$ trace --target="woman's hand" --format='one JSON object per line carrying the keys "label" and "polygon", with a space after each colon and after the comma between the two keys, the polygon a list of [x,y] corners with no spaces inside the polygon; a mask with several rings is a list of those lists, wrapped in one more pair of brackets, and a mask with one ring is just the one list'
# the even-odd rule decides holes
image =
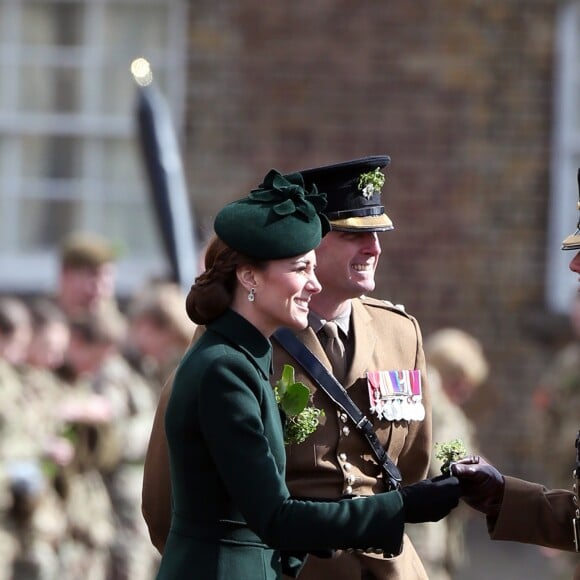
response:
{"label": "woman's hand", "polygon": [[431,521],[437,521],[448,515],[458,504],[461,493],[460,485],[456,477],[444,475],[420,481],[414,484],[402,487],[399,491],[403,498],[405,513],[405,523],[419,523]]}

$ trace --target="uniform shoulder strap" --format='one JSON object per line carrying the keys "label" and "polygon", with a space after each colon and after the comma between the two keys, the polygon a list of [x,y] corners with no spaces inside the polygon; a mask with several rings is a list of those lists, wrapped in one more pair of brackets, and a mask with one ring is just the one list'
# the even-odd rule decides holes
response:
{"label": "uniform shoulder strap", "polygon": [[364,306],[372,308],[377,308],[390,311],[408,318],[412,316],[407,313],[404,304],[395,304],[388,300],[384,300],[366,296],[362,295],[359,299]]}

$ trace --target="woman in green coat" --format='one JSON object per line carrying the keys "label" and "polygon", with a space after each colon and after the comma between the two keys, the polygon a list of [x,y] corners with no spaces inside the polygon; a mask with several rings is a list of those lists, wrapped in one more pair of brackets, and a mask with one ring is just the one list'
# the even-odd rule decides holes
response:
{"label": "woman in green coat", "polygon": [[391,556],[400,552],[405,522],[436,520],[443,517],[458,504],[459,488],[456,478],[428,480],[400,490],[369,497],[326,502],[291,499],[285,483],[285,459],[283,424],[270,380],[272,349],[268,338],[280,325],[296,329],[306,328],[309,298],[321,289],[315,275],[316,259],[314,250],[329,228],[327,220],[317,212],[325,206],[325,197],[315,191],[305,193],[301,174],[283,176],[273,169],[249,196],[227,206],[218,213],[214,226],[217,236],[206,250],[205,272],[195,280],[186,302],[187,313],[195,323],[206,325],[206,333],[188,350],[177,370],[165,420],[170,459],[173,500],[172,523],[157,580],[279,580],[283,571],[296,576],[307,551],[327,551],[333,548],[372,550]]}

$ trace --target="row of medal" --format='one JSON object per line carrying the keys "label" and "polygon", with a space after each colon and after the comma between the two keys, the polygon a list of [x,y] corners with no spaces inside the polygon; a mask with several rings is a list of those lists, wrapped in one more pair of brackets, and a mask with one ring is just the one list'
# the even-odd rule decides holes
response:
{"label": "row of medal", "polygon": [[372,371],[367,371],[367,381],[370,403],[370,410],[380,419],[385,419],[391,421],[410,420],[421,421],[425,418],[425,409],[422,401],[421,370],[413,369],[411,370]]}

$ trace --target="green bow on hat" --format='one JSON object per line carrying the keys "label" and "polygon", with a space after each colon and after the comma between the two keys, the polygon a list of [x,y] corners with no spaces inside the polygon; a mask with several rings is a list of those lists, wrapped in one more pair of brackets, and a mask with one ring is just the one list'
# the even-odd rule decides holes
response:
{"label": "green bow on hat", "polygon": [[318,193],[316,185],[312,185],[310,192],[306,192],[302,175],[298,173],[284,175],[272,168],[265,177],[260,186],[249,194],[248,199],[263,202],[281,201],[272,207],[272,211],[281,216],[298,213],[311,220],[327,206],[326,194]]}
{"label": "green bow on hat", "polygon": [[264,178],[261,184],[246,197],[227,205],[217,214],[214,226],[217,235],[232,248],[247,256],[262,260],[279,259],[303,254],[317,247],[321,239],[330,229],[330,222],[321,212],[326,206],[326,194],[319,193],[314,183],[309,191],[305,190],[303,178],[300,173],[284,175],[272,168]]}

